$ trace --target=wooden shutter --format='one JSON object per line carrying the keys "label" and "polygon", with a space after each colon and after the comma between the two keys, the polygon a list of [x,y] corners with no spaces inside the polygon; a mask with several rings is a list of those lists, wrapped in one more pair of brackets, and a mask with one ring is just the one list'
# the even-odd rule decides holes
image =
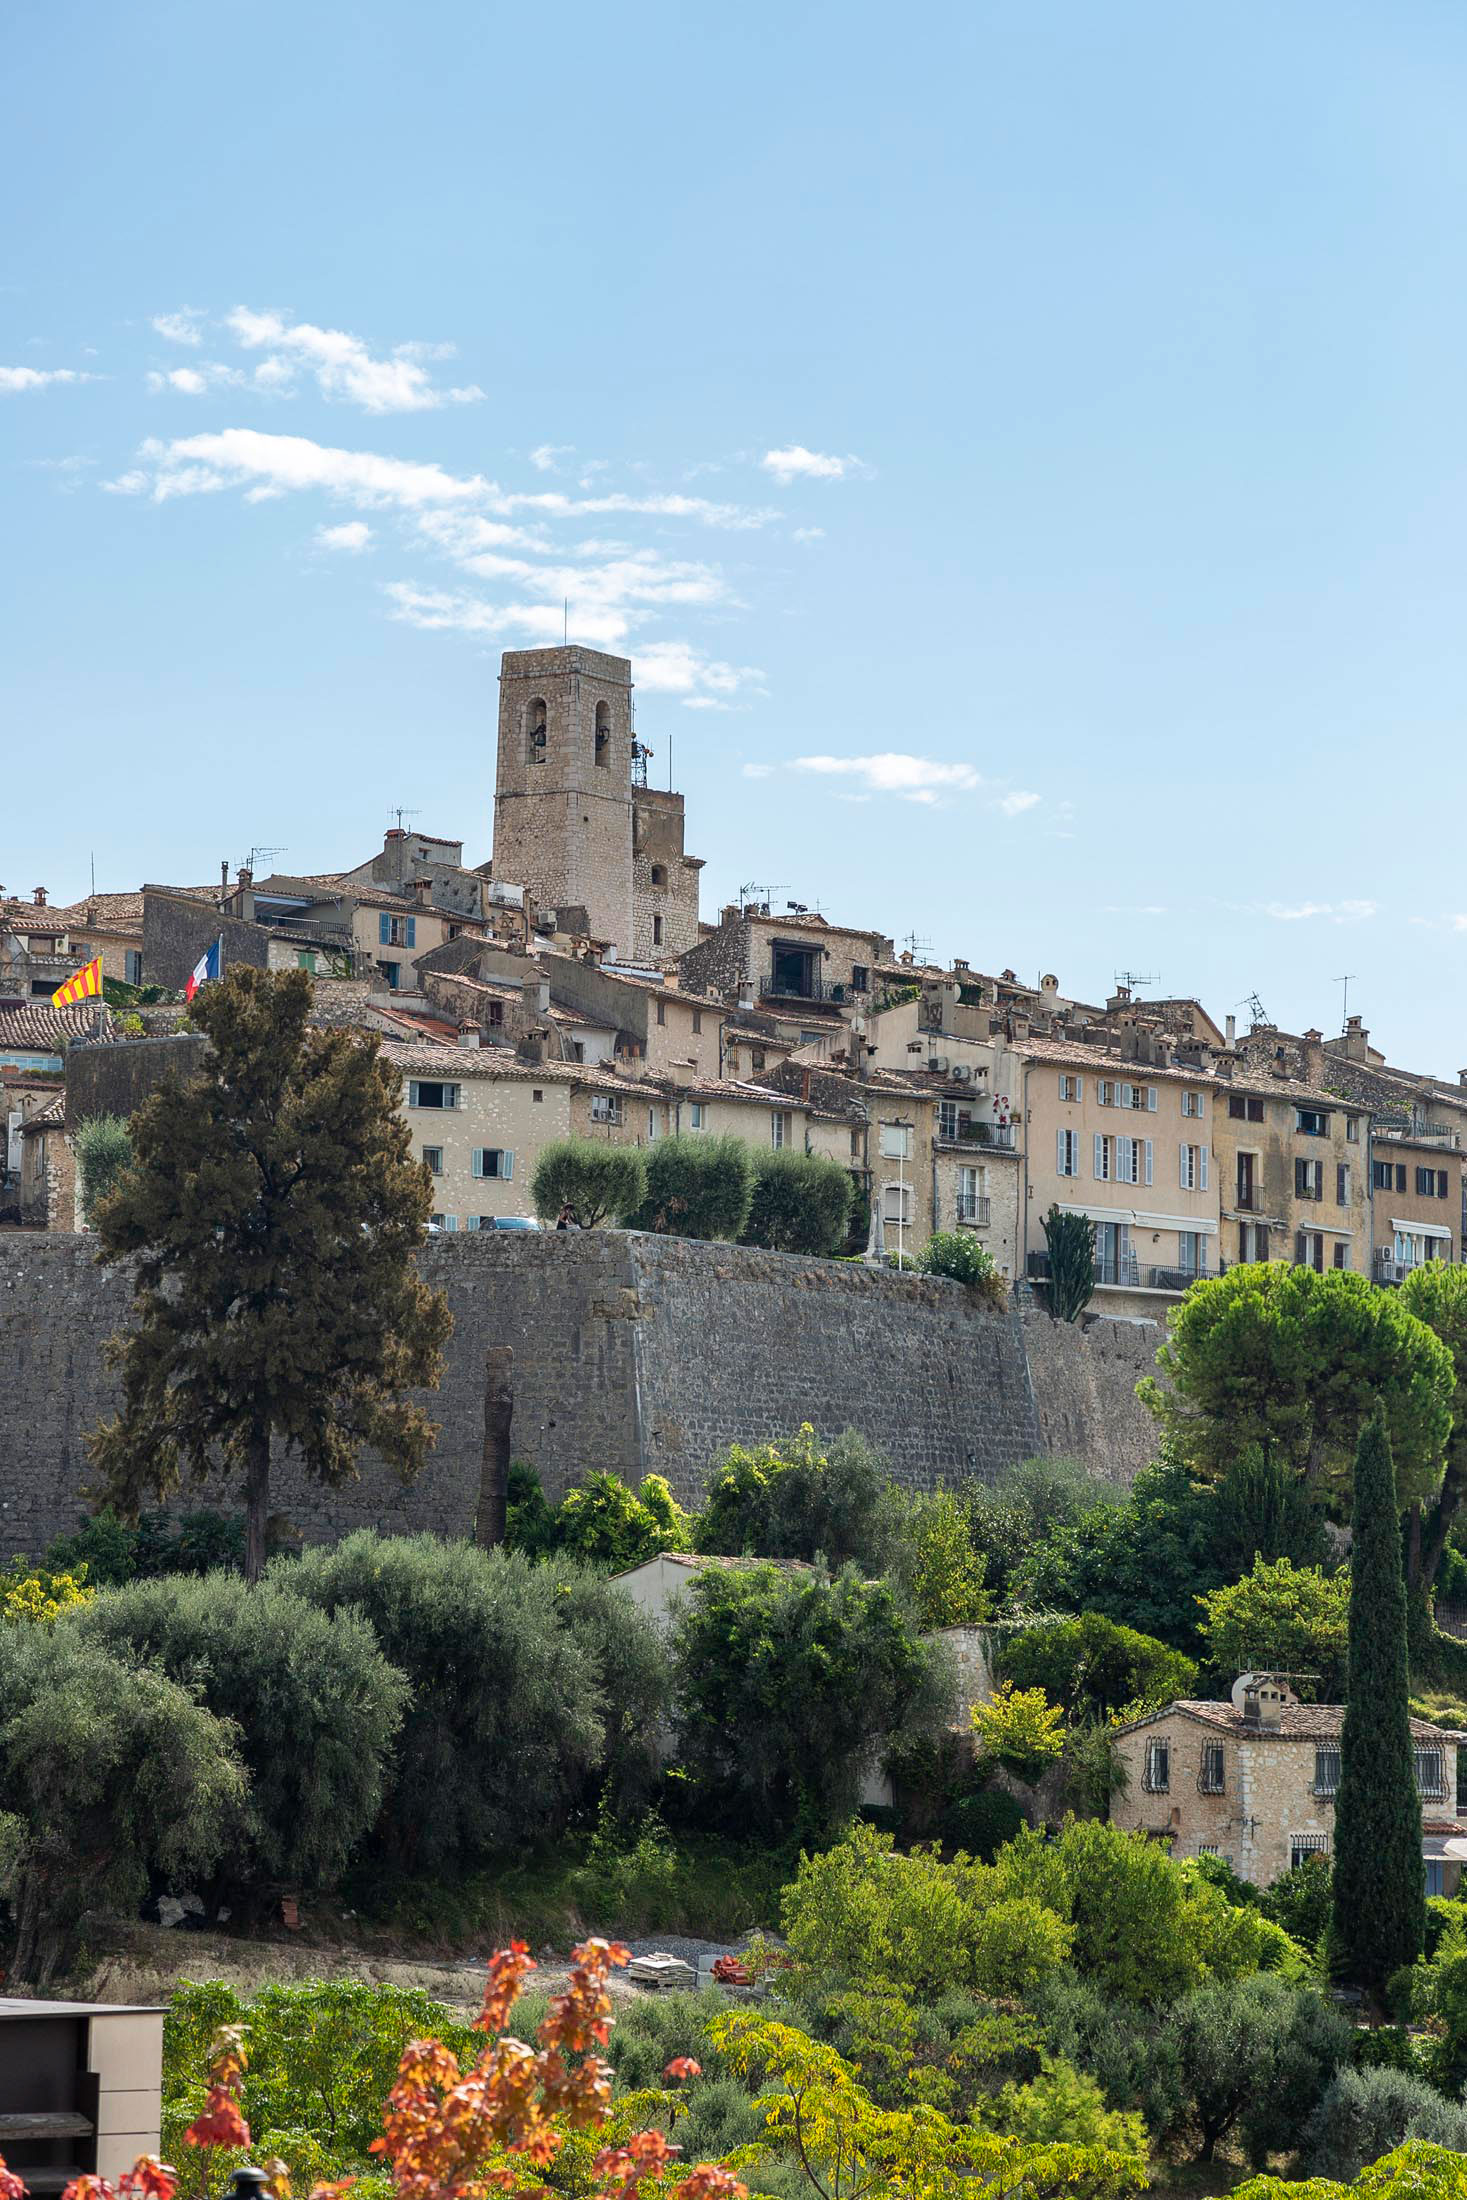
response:
{"label": "wooden shutter", "polygon": [[474,1149],[472,1156],[472,1174],[476,1179],[484,1176],[485,1172],[484,1168],[485,1154],[484,1149]]}
{"label": "wooden shutter", "polygon": [[391,942],[390,917],[386,912],[379,914],[379,944],[387,945]]}
{"label": "wooden shutter", "polygon": [[415,916],[409,916],[406,920],[406,945],[412,948],[415,944]]}
{"label": "wooden shutter", "polygon": [[1153,1086],[1147,1086],[1147,1111],[1156,1113],[1158,1104],[1157,1088]]}
{"label": "wooden shutter", "polygon": [[1097,1180],[1103,1180],[1107,1177],[1105,1147],[1105,1140],[1103,1134],[1096,1133],[1094,1137],[1094,1175]]}
{"label": "wooden shutter", "polygon": [[408,1087],[409,1107],[415,1107],[419,1106],[419,1084],[417,1080],[410,1080]]}
{"label": "wooden shutter", "polygon": [[1208,1189],[1209,1163],[1209,1154],[1207,1144],[1201,1144],[1198,1149],[1200,1164],[1200,1171],[1199,1188],[1204,1191]]}
{"label": "wooden shutter", "polygon": [[502,1178],[510,1179],[513,1175],[514,1152],[510,1149],[503,1149],[500,1155],[500,1173]]}
{"label": "wooden shutter", "polygon": [[1066,1166],[1067,1158],[1066,1133],[1064,1129],[1059,1129],[1057,1133],[1057,1170],[1061,1177],[1069,1173]]}
{"label": "wooden shutter", "polygon": [[1147,1138],[1144,1142],[1144,1159],[1145,1182],[1149,1187],[1153,1181],[1153,1141]]}

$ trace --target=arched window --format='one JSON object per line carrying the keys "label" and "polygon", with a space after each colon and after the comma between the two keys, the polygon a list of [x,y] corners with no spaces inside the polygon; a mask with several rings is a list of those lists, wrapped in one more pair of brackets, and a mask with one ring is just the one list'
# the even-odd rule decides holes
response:
{"label": "arched window", "polygon": [[656,889],[662,889],[666,887],[667,881],[667,872],[665,866],[654,863],[651,867],[650,874],[651,886]]}
{"label": "arched window", "polygon": [[547,704],[543,698],[534,698],[527,707],[526,724],[526,744],[527,762],[532,765],[543,763],[546,757],[547,737]]}
{"label": "arched window", "polygon": [[594,762],[599,767],[610,769],[611,755],[611,729],[609,704],[604,700],[596,703],[594,723]]}

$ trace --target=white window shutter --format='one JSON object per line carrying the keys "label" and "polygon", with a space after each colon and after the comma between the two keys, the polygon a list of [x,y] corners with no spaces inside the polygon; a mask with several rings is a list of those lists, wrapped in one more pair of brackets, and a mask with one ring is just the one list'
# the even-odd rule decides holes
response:
{"label": "white window shutter", "polygon": [[474,1149],[472,1157],[472,1173],[475,1178],[482,1178],[484,1174],[484,1151],[480,1149]]}
{"label": "white window shutter", "polygon": [[410,1080],[408,1087],[409,1107],[416,1107],[418,1103],[419,1086],[417,1080]]}
{"label": "white window shutter", "polygon": [[501,1155],[501,1176],[507,1179],[513,1176],[514,1150],[504,1149]]}
{"label": "white window shutter", "polygon": [[1102,1134],[1097,1133],[1094,1137],[1094,1177],[1098,1180],[1102,1180],[1106,1177],[1105,1160],[1105,1140]]}
{"label": "white window shutter", "polygon": [[1067,1158],[1066,1137],[1066,1132],[1061,1128],[1057,1133],[1057,1171],[1062,1176],[1068,1173],[1066,1165]]}
{"label": "white window shutter", "polygon": [[1148,1138],[1145,1142],[1145,1182],[1149,1187],[1153,1181],[1153,1141]]}
{"label": "white window shutter", "polygon": [[1200,1168],[1200,1189],[1204,1191],[1208,1188],[1209,1154],[1207,1144],[1199,1146]]}
{"label": "white window shutter", "polygon": [[1149,1112],[1156,1112],[1158,1104],[1157,1088],[1148,1085],[1147,1092],[1147,1108]]}
{"label": "white window shutter", "polygon": [[1189,1147],[1184,1141],[1179,1148],[1179,1184],[1182,1189],[1189,1189]]}
{"label": "white window shutter", "polygon": [[1084,1091],[1084,1080],[1083,1076],[1077,1076],[1075,1080],[1076,1099],[1083,1099]]}

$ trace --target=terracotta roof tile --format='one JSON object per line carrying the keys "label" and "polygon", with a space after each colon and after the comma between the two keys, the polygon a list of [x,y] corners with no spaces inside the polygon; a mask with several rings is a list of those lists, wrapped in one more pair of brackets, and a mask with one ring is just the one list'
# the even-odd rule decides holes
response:
{"label": "terracotta roof tile", "polygon": [[[1124,1723],[1116,1732],[1131,1732],[1172,1715],[1180,1715],[1225,1732],[1286,1741],[1329,1742],[1338,1740],[1344,1717],[1344,1706],[1287,1703],[1282,1706],[1278,1731],[1246,1723],[1240,1711],[1230,1702],[1178,1698],[1150,1715]],[[1412,1717],[1410,1723],[1413,1739],[1423,1742],[1457,1740],[1455,1732]]]}
{"label": "terracotta roof tile", "polygon": [[[9,1047],[24,1051],[59,1051],[72,1042],[96,1037],[97,1003],[95,999],[57,1009],[48,1001],[29,1002],[15,1008],[0,1008],[0,1048]],[[112,1028],[111,1012],[104,1007],[102,1013],[104,1035],[110,1036]]]}

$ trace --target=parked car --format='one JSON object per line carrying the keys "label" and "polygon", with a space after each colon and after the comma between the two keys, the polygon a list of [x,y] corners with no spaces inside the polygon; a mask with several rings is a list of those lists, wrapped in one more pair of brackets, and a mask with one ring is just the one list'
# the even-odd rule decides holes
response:
{"label": "parked car", "polygon": [[503,1231],[538,1231],[543,1227],[539,1219],[510,1216],[502,1216],[482,1219],[481,1226]]}

